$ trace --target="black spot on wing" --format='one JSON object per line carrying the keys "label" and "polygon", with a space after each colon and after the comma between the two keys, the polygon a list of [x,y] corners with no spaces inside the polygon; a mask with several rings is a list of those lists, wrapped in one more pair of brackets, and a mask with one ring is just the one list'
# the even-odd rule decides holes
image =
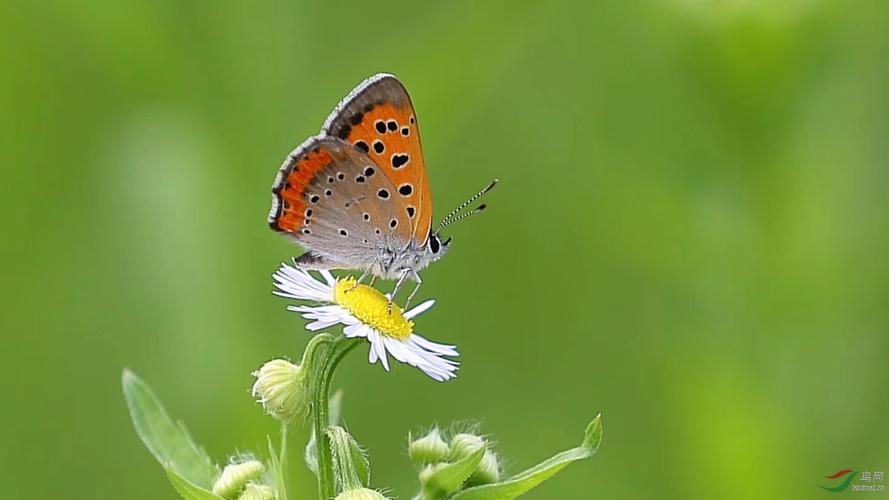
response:
{"label": "black spot on wing", "polygon": [[393,154],[391,158],[391,163],[393,168],[397,169],[402,167],[409,162],[409,155],[405,154]]}

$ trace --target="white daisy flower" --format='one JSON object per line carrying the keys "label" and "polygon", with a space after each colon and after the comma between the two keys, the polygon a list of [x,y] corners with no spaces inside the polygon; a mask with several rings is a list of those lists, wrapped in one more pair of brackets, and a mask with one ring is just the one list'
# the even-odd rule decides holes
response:
{"label": "white daisy flower", "polygon": [[273,275],[276,295],[286,298],[319,302],[327,305],[290,305],[287,309],[301,314],[303,318],[313,321],[306,325],[306,330],[317,331],[339,324],[345,325],[343,332],[347,338],[365,337],[369,342],[369,363],[379,362],[389,371],[389,355],[401,362],[418,368],[436,381],[444,381],[455,377],[459,363],[444,356],[459,356],[455,346],[435,343],[415,333],[413,318],[433,307],[434,300],[428,300],[404,312],[394,303],[389,311],[389,297],[370,286],[358,284],[354,277],[336,278],[328,271],[319,271],[325,281],[318,280],[308,272],[283,263]]}

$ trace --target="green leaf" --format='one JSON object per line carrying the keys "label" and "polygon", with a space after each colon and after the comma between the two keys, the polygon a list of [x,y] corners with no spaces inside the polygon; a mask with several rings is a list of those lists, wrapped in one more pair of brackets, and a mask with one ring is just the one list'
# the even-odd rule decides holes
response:
{"label": "green leaf", "polygon": [[310,437],[305,449],[304,459],[309,470],[316,476],[318,475],[317,441],[315,435],[314,430],[311,430]]}
{"label": "green leaf", "polygon": [[357,475],[362,485],[369,486],[370,482],[370,466],[369,459],[366,452],[351,435],[349,435],[350,439],[349,441],[351,457],[354,464]]}
{"label": "green leaf", "polygon": [[182,424],[172,420],[151,389],[131,371],[125,369],[122,376],[123,390],[136,431],[145,445],[161,465],[172,470],[187,481],[202,488],[209,488],[219,471],[204,451],[193,440]]}
{"label": "green leaf", "polygon": [[269,464],[271,472],[276,484],[279,497],[282,500],[287,500],[286,481],[286,451],[287,447],[286,440],[287,428],[286,425],[281,427],[282,439],[281,445],[282,449],[279,455],[274,446],[270,437],[267,436],[269,455]]}
{"label": "green leaf", "polygon": [[424,490],[433,497],[438,497],[442,493],[446,495],[458,490],[463,483],[475,472],[486,451],[486,446],[481,446],[477,450],[458,461],[453,463],[439,464],[434,472],[429,476],[424,485]]}
{"label": "green leaf", "polygon": [[590,457],[597,451],[603,435],[602,421],[599,413],[586,429],[583,442],[581,446],[560,453],[543,462],[501,482],[469,488],[453,496],[453,500],[507,500],[515,498],[534,488],[560,471],[572,462]]}
{"label": "green leaf", "polygon": [[223,498],[211,492],[192,483],[175,472],[172,467],[164,467],[168,478],[173,486],[183,499],[188,500],[224,500]]}
{"label": "green leaf", "polygon": [[334,475],[340,492],[358,488],[368,486],[370,478],[370,465],[366,454],[354,438],[346,430],[339,426],[329,426],[326,430],[333,460]]}
{"label": "green leaf", "polygon": [[[343,396],[343,390],[339,389],[329,399],[328,421],[330,426],[338,425],[341,417],[341,413]],[[309,440],[306,446],[304,458],[308,468],[317,476],[318,470],[316,440],[314,429],[312,429]]]}

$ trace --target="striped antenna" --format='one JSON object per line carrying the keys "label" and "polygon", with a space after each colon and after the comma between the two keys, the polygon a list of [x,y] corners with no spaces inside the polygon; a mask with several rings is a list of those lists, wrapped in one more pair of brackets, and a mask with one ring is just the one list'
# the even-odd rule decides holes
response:
{"label": "striped antenna", "polygon": [[491,190],[499,181],[499,179],[493,179],[486,187],[461,204],[445,217],[436,229],[436,232],[451,224],[468,216],[482,211],[487,207],[484,204],[471,211],[458,216],[456,216],[468,206]]}
{"label": "striped antenna", "polygon": [[449,225],[464,219],[470,216],[475,215],[482,212],[487,208],[487,204],[483,204],[468,212],[463,213],[456,217],[452,218],[441,224],[437,230],[438,231]]}

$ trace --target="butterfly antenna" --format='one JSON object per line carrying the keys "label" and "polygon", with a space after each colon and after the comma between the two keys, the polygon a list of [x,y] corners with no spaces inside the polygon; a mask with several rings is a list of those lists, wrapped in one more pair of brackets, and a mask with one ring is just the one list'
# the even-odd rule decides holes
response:
{"label": "butterfly antenna", "polygon": [[463,213],[458,216],[448,220],[448,221],[442,223],[438,229],[439,230],[449,225],[462,220],[470,216],[475,215],[482,212],[487,208],[487,204],[483,204],[468,212]]}
{"label": "butterfly antenna", "polygon": [[445,217],[435,230],[439,231],[448,225],[469,216],[483,211],[486,207],[484,204],[471,211],[458,216],[456,216],[468,206],[491,190],[499,181],[499,179],[493,179],[486,187],[461,204]]}

